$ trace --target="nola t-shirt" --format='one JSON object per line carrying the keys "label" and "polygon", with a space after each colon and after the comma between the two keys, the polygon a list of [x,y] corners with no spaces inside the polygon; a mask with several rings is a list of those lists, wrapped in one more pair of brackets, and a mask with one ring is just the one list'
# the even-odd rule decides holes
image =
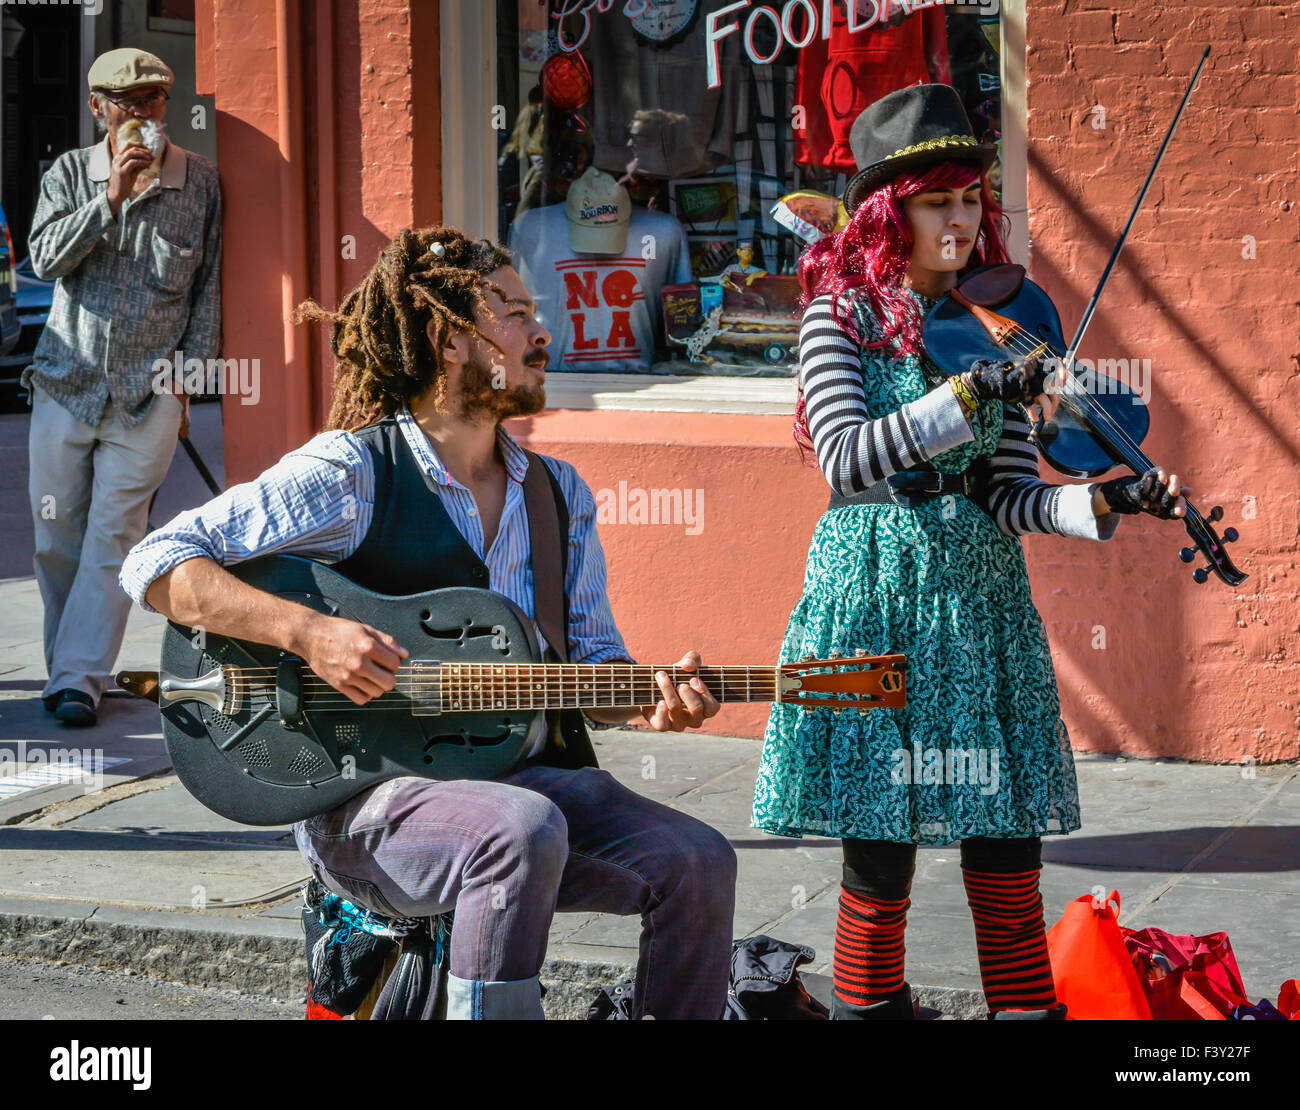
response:
{"label": "nola t-shirt", "polygon": [[551,334],[551,368],[587,372],[645,372],[653,361],[655,325],[663,285],[692,281],[686,235],[680,223],[668,214],[633,207],[626,248],[620,256],[577,253],[570,248],[565,206],[561,204],[528,211],[513,225],[509,244],[522,280],[538,305],[538,318]]}

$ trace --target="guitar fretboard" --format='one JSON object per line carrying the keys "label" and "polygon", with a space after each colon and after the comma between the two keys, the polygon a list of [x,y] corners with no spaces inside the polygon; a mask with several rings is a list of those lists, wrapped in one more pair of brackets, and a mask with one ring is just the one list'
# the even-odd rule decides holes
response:
{"label": "guitar fretboard", "polygon": [[705,666],[696,672],[673,667],[618,663],[614,664],[436,664],[424,669],[416,663],[405,681],[399,680],[398,691],[409,695],[413,703],[446,712],[503,709],[545,709],[649,706],[663,698],[655,673],[666,671],[674,687],[700,676],[718,702],[765,702],[778,700],[776,667]]}

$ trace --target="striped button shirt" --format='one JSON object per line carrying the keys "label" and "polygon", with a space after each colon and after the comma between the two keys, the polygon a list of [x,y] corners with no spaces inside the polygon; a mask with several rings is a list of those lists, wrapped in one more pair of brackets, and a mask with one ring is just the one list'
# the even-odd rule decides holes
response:
{"label": "striped button shirt", "polygon": [[220,305],[221,201],[217,170],[209,160],[169,143],[160,174],[139,196],[125,200],[115,218],[106,200],[111,163],[107,138],[95,146],[66,152],[44,173],[29,240],[33,270],[41,278],[58,279],[48,320],[29,367],[21,375],[24,387],[34,383],[86,425],[98,426],[110,397],[122,425],[132,428],[144,420],[154,395],[155,364],[161,360],[216,359],[222,346]]}
{"label": "striped button shirt", "polygon": [[[855,494],[900,471],[925,467],[930,459],[975,437],[972,429],[946,379],[920,398],[879,419],[868,418],[858,343],[834,317],[832,296],[816,297],[802,318],[800,336],[800,375],[810,432],[818,462],[832,489],[843,495]],[[990,463],[989,481],[980,502],[1005,534],[1049,533],[1105,541],[1111,538],[1123,517],[1113,513],[1098,518],[1091,507],[1095,483],[1056,485],[1039,480],[1037,451],[1028,440],[1029,427],[1018,408],[1004,404],[1002,433]],[[934,301],[914,294],[925,309]],[[851,320],[851,310],[841,304],[841,315]]]}
{"label": "striped button shirt", "polygon": [[[271,554],[298,555],[329,564],[346,558],[358,549],[370,526],[374,507],[374,469],[370,452],[351,432],[333,431],[320,434],[251,481],[234,487],[197,509],[185,511],[141,541],[128,553],[119,576],[123,590],[145,609],[152,611],[144,597],[152,582],[188,559],[205,556],[224,566]],[[473,494],[450,474],[408,410],[398,414],[398,425],[419,466],[432,481],[449,517],[490,571],[489,585],[535,619],[529,531],[522,484],[529,463],[521,447],[501,428],[497,433],[508,476],[506,499],[497,534],[485,553],[482,522]],[[569,463],[542,456],[559,483],[571,516],[566,587],[570,608],[568,633],[570,662],[583,663],[631,660],[614,620],[606,591],[607,567],[596,529],[596,503],[589,487]]]}

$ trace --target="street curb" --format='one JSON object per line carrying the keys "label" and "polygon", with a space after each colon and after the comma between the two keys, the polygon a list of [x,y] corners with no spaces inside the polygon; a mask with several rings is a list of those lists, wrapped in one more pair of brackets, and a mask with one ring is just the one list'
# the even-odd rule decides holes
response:
{"label": "street curb", "polygon": [[[291,1001],[303,1000],[307,982],[303,939],[297,921],[257,921],[82,904],[33,903],[30,909],[19,908],[15,899],[0,899],[0,954],[140,973],[191,986],[239,990],[249,995]],[[547,992],[543,1005],[549,1019],[582,1019],[598,990],[632,978],[635,969],[627,965],[563,959],[547,959],[540,975]]]}
{"label": "street curb", "polygon": [[[289,1001],[303,1000],[308,979],[299,923],[289,920],[253,920],[73,903],[34,902],[26,909],[15,899],[0,899],[0,954],[140,973],[189,986],[238,990],[249,995]],[[634,978],[633,965],[570,959],[546,959],[540,975],[546,991],[543,1006],[548,1019],[583,1019],[599,990]],[[984,1018],[985,1008],[982,993],[968,989],[914,986],[920,1005],[954,1018]],[[80,916],[68,912],[75,908],[85,912]]]}

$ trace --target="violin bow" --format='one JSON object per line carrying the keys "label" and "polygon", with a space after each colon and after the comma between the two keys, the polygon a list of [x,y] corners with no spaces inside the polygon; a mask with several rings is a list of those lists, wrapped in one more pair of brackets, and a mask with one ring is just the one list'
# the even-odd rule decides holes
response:
{"label": "violin bow", "polygon": [[[1211,49],[1208,44],[1203,51],[1126,222],[1117,240],[1090,301],[1080,320],[1076,333],[1061,362],[1067,375],[1072,371],[1076,353],[1083,339],[1101,296],[1188,103]],[[1208,567],[1194,568],[1193,577],[1199,583],[1205,582],[1211,569],[1229,585],[1237,586],[1249,576],[1232,566],[1209,522],[1216,522],[1222,518],[1222,507],[1214,506],[1207,521],[1188,501],[1184,525],[1210,561]],[[1179,555],[1183,562],[1190,563],[1195,558],[1195,548],[1180,549]],[[1238,538],[1236,528],[1227,528],[1223,538],[1233,542]]]}
{"label": "violin bow", "polygon": [[1124,245],[1181,118],[1211,49],[1207,43],[1152,165],[1140,190],[1128,219],[1115,245],[1097,286],[1079,324],[1075,335],[1062,360],[1066,372],[1072,370],[1076,352],[1085,334],[1101,295]]}

